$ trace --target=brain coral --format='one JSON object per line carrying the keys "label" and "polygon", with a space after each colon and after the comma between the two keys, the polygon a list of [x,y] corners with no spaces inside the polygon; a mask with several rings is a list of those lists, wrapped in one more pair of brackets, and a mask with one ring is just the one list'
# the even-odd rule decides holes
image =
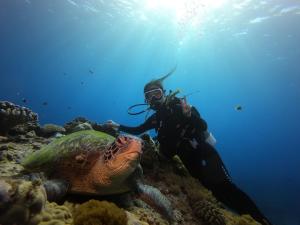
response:
{"label": "brain coral", "polygon": [[125,211],[114,204],[106,201],[89,200],[89,201],[82,204],[77,208],[75,210],[73,216],[74,221],[74,225],[127,225],[127,216]]}

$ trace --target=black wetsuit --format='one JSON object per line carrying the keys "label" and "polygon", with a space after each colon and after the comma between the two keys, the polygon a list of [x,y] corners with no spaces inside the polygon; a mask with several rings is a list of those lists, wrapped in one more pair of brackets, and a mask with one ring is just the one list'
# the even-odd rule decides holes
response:
{"label": "black wetsuit", "polygon": [[229,207],[235,210],[240,214],[249,214],[258,221],[264,224],[271,224],[263,215],[252,200],[248,196],[233,183],[226,168],[215,148],[205,141],[205,131],[207,131],[207,125],[194,106],[190,108],[190,113],[184,113],[182,101],[175,97],[168,105],[163,105],[141,125],[137,127],[128,127],[121,124],[119,130],[121,131],[137,135],[151,129],[155,129],[157,133],[157,137],[160,144],[160,152],[166,156],[171,157],[177,154],[181,159],[191,175],[200,180],[202,184],[212,191],[216,198]]}

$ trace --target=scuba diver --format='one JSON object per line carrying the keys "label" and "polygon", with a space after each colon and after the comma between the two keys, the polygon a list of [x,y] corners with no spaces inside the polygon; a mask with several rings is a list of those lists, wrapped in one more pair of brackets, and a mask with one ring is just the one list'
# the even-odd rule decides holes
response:
{"label": "scuba diver", "polygon": [[[155,129],[159,146],[159,152],[168,158],[178,155],[191,175],[199,180],[207,189],[211,190],[216,198],[230,208],[241,214],[249,214],[256,220],[264,225],[271,225],[271,223],[260,211],[250,197],[233,183],[229,174],[220,156],[214,147],[215,140],[208,130],[207,123],[200,115],[196,108],[188,104],[185,98],[180,98],[176,97],[177,91],[166,96],[166,91],[163,86],[162,82],[174,72],[175,68],[160,79],[150,81],[144,87],[144,93],[146,104],[148,104],[150,109],[155,111],[144,123],[136,127],[130,127],[116,123],[111,120],[107,121],[105,125],[116,130],[136,135],[140,134],[151,129]],[[138,104],[134,106],[144,105]]]}

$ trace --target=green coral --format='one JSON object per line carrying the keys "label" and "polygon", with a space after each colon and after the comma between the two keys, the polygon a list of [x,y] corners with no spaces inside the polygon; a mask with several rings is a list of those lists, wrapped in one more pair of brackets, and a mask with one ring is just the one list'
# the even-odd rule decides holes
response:
{"label": "green coral", "polygon": [[127,217],[126,212],[122,209],[118,207],[113,203],[112,203],[105,201],[104,201],[91,200],[85,203],[84,203],[77,208],[75,210],[73,216],[74,221],[74,225],[127,225]]}
{"label": "green coral", "polygon": [[53,168],[56,162],[64,159],[69,157],[73,153],[77,151],[90,151],[97,150],[106,146],[114,140],[114,137],[102,132],[91,130],[86,130],[73,133],[69,135],[56,139],[48,145],[44,146],[41,150],[34,152],[26,157],[22,162],[22,165],[28,170],[33,171],[43,169]]}

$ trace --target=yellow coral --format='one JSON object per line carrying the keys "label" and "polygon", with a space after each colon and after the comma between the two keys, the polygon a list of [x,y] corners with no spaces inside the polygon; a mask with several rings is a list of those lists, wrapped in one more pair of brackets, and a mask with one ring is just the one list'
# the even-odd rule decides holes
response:
{"label": "yellow coral", "polygon": [[39,214],[32,218],[28,224],[29,225],[62,225],[71,224],[73,220],[72,219],[72,215],[70,211],[66,206],[62,205],[58,205],[57,203],[53,202],[51,203],[47,202],[44,210]]}
{"label": "yellow coral", "polygon": [[127,223],[127,216],[124,210],[118,207],[113,203],[112,203],[105,201],[104,201],[91,200],[85,203],[84,203],[77,208],[75,209],[73,217],[74,219],[74,225],[126,225]]}
{"label": "yellow coral", "polygon": [[16,179],[9,178],[5,179],[0,179],[0,194],[3,199],[0,204],[0,210],[1,208],[0,217],[0,224],[27,224],[32,217],[41,212],[45,205],[46,201],[46,194],[44,188],[37,182],[33,182],[20,180]]}

